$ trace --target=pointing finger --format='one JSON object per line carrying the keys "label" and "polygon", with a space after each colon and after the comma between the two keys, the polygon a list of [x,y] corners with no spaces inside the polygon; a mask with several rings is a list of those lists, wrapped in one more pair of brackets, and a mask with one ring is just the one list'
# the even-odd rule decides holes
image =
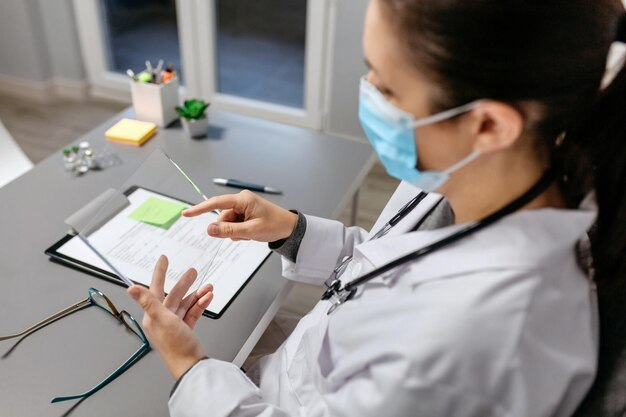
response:
{"label": "pointing finger", "polygon": [[234,208],[241,204],[239,194],[228,194],[219,196],[212,197],[207,200],[189,208],[183,211],[182,215],[186,217],[192,217],[218,209],[223,210]]}

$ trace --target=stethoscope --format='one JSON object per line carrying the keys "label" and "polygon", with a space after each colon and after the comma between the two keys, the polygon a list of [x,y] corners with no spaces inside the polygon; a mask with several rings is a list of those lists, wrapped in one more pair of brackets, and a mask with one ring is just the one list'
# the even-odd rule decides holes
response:
{"label": "stethoscope", "polygon": [[[533,200],[550,186],[554,178],[552,170],[547,170],[539,180],[528,190],[522,195],[502,208],[486,217],[473,223],[462,229],[433,243],[392,261],[353,280],[343,286],[340,277],[345,271],[352,257],[346,257],[333,271],[325,283],[326,290],[322,296],[321,300],[330,300],[331,304],[327,314],[331,313],[338,307],[351,299],[359,286],[402,265],[419,259],[438,250],[446,247],[492,224],[506,216],[518,210]],[[385,235],[420,203],[428,194],[421,192],[406,204],[379,230],[369,240],[377,239]],[[420,222],[429,216],[427,213]]]}

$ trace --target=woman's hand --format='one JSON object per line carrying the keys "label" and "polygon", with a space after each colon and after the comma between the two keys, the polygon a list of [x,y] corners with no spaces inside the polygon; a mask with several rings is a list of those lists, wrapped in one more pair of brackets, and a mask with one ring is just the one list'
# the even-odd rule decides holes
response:
{"label": "woman's hand", "polygon": [[177,379],[199,360],[206,356],[192,330],[213,297],[213,288],[210,283],[185,297],[184,296],[197,277],[197,270],[189,269],[180,279],[165,298],[164,295],[164,283],[168,265],[168,258],[162,255],[157,262],[149,290],[144,287],[136,285],[128,288],[127,292],[144,310],[143,326],[153,346],[160,354],[171,374]]}
{"label": "woman's hand", "polygon": [[186,210],[182,214],[187,217],[192,217],[218,209],[222,211],[217,222],[208,225],[208,234],[213,237],[230,238],[234,240],[252,240],[266,242],[270,242],[286,238],[290,236],[297,222],[298,215],[280,207],[245,189],[237,194],[225,195],[213,197]]}

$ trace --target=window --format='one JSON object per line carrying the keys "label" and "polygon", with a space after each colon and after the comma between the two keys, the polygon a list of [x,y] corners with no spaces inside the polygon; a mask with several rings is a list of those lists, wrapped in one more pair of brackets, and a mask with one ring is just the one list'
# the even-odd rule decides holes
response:
{"label": "window", "polygon": [[128,99],[130,95],[126,70],[130,68],[137,72],[143,69],[147,59],[154,65],[161,59],[176,66],[185,85],[184,97],[200,97],[211,101],[214,107],[262,118],[315,128],[321,128],[321,101],[323,85],[323,51],[326,29],[327,0],[135,0],[131,2],[122,0],[73,0],[83,55],[94,94]]}
{"label": "window", "polygon": [[217,65],[217,92],[299,108],[304,108],[304,80],[306,21],[306,0],[218,0],[216,17]]}
{"label": "window", "polygon": [[158,60],[163,59],[165,65],[173,64],[182,76],[177,21],[176,2],[169,0],[136,0],[132,1],[108,0],[100,0],[102,25],[104,29],[105,36],[103,40],[107,57],[107,69],[124,75],[129,68],[138,74],[145,66],[145,61],[150,60],[153,65],[157,65]]}

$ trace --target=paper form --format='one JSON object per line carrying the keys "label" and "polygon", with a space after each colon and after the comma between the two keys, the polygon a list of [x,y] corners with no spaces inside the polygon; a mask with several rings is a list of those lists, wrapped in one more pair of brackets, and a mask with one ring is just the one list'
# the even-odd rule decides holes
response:
{"label": "paper form", "polygon": [[[188,268],[193,267],[198,270],[198,277],[191,291],[196,289],[202,284],[210,282],[214,287],[214,297],[207,310],[218,315],[269,254],[270,250],[265,243],[249,241],[234,242],[228,239],[219,239],[208,236],[206,226],[217,219],[217,215],[212,213],[192,218],[179,217],[166,229],[141,222],[129,217],[139,207],[152,197],[175,203],[181,202],[152,192],[139,188],[127,197],[131,204],[122,210],[98,230],[88,236],[88,241],[123,274],[135,282],[150,286],[153,270],[160,255],[165,254],[169,260],[169,268],[166,276],[165,291],[169,292],[181,276]],[[107,271],[112,272],[79,238],[72,238],[56,251],[60,253]]]}

